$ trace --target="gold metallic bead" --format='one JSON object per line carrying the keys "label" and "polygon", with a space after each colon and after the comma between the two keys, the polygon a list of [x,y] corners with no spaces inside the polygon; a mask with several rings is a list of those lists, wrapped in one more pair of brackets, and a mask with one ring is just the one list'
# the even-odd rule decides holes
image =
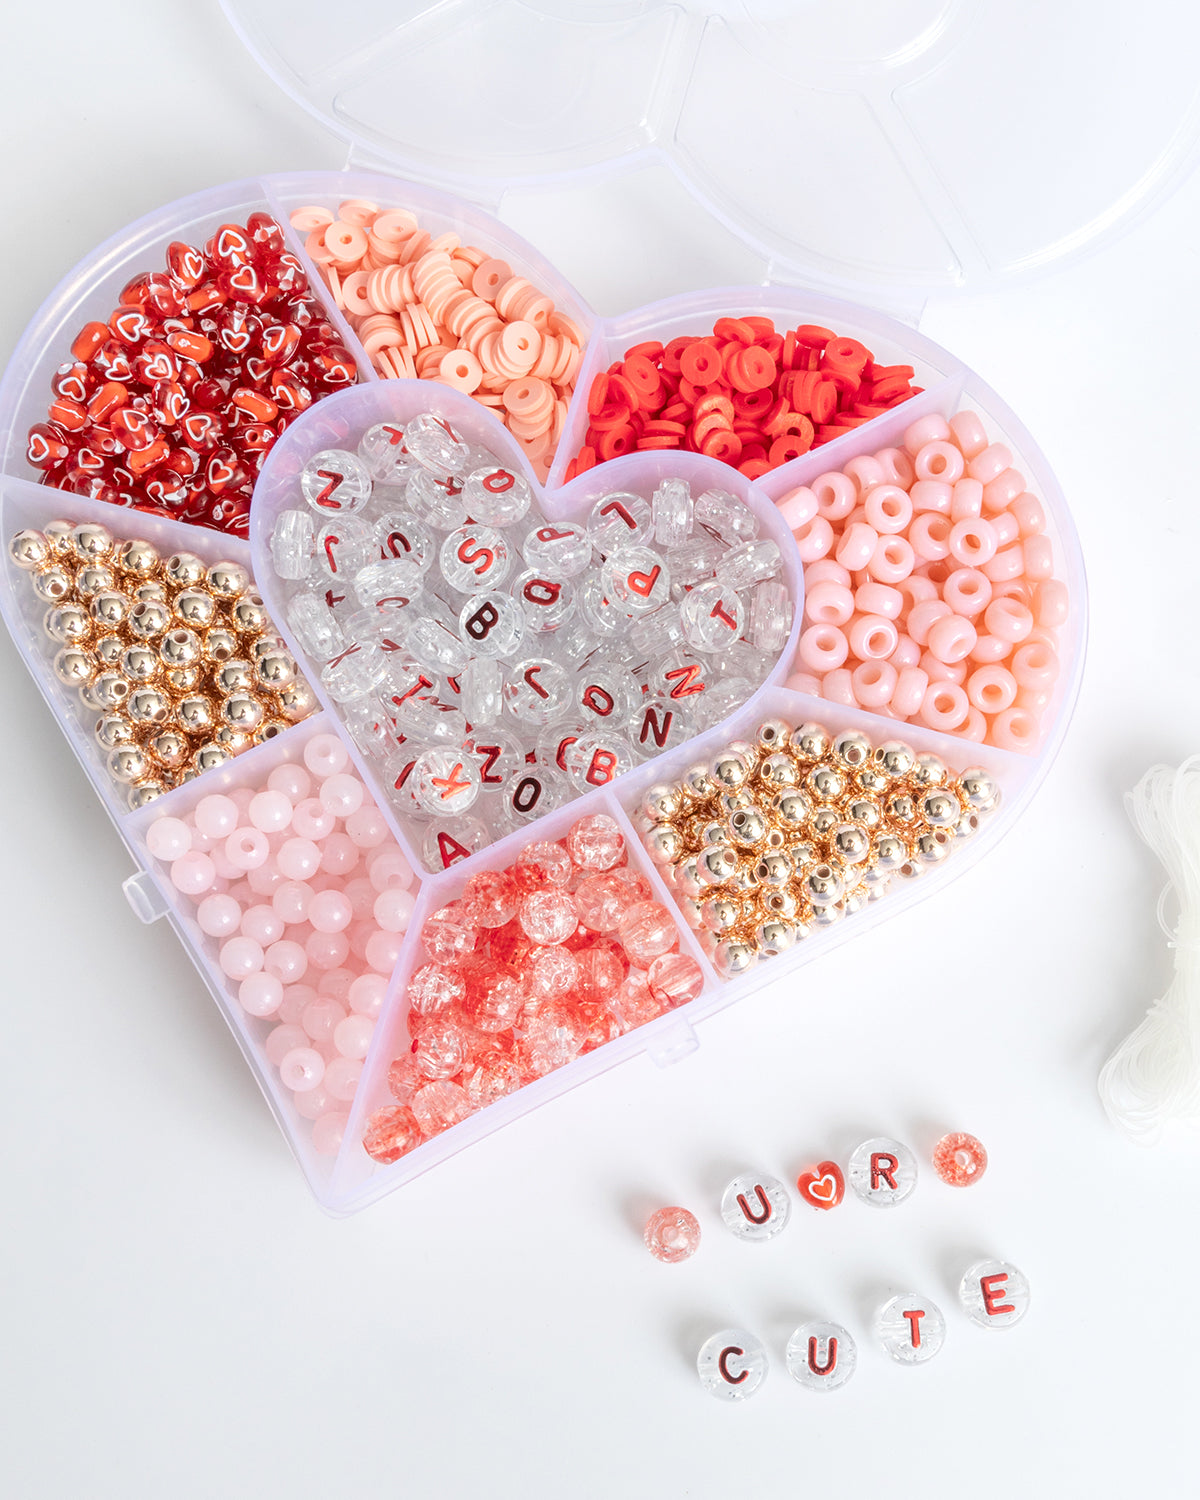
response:
{"label": "gold metallic bead", "polygon": [[928,865],[915,857],[907,860],[899,869],[897,873],[900,878],[909,881],[919,878],[927,872]]}
{"label": "gold metallic bead", "polygon": [[44,566],[52,555],[52,550],[45,535],[41,532],[28,527],[11,536],[8,546],[9,556],[16,566],[24,571],[34,571]]}
{"label": "gold metallic bead", "polygon": [[680,779],[681,789],[692,803],[704,801],[713,796],[717,791],[705,763],[695,763],[684,770]]}
{"label": "gold metallic bead", "polygon": [[264,656],[277,651],[288,652],[288,648],[286,642],[272,630],[268,630],[255,637],[251,642],[247,654],[252,661],[256,662]]}
{"label": "gold metallic bead", "polygon": [[128,698],[126,712],[133,723],[140,726],[165,725],[172,712],[171,700],[157,688],[142,686],[133,689]]}
{"label": "gold metallic bead", "polygon": [[886,874],[896,873],[909,860],[911,852],[907,841],[894,832],[888,831],[877,836],[873,845],[871,862],[873,866]]}
{"label": "gold metallic bead", "polygon": [[776,887],[782,887],[790,881],[795,873],[795,865],[793,859],[783,850],[770,849],[761,855],[755,868],[755,874],[758,884]]}
{"label": "gold metallic bead", "polygon": [[642,794],[641,810],[653,823],[661,823],[677,816],[681,809],[681,796],[679,788],[667,783],[657,783],[652,785]]}
{"label": "gold metallic bead", "polygon": [[166,578],[172,588],[185,590],[196,589],[206,581],[208,569],[202,559],[189,552],[182,551],[173,554],[167,558],[164,567]]}
{"label": "gold metallic bead", "polygon": [[163,665],[169,669],[191,667],[200,663],[203,653],[200,639],[193,630],[177,625],[163,636],[159,644],[159,654]]}
{"label": "gold metallic bead", "polygon": [[759,750],[767,754],[786,749],[791,740],[792,732],[790,727],[782,718],[771,718],[760,722],[755,731],[755,742]]}
{"label": "gold metallic bead", "polygon": [[751,774],[752,766],[745,756],[735,750],[727,748],[710,763],[709,776],[715,789],[719,791],[736,791],[743,787]]}
{"label": "gold metallic bead", "polygon": [[66,647],[58,652],[54,659],[53,668],[56,678],[64,685],[71,688],[79,689],[92,682],[97,672],[97,667],[93,656],[89,652],[72,647]]}
{"label": "gold metallic bead", "polygon": [[870,798],[855,797],[844,804],[847,819],[862,826],[873,833],[882,825],[882,812],[878,802]]}
{"label": "gold metallic bead", "polygon": [[699,879],[706,884],[717,885],[729,880],[736,874],[738,867],[738,859],[734,850],[725,844],[710,844],[698,854],[696,862]]}
{"label": "gold metallic bead", "polygon": [[806,826],[816,840],[825,840],[831,837],[834,831],[844,821],[841,809],[836,805],[830,804],[814,808]]}
{"label": "gold metallic bead", "polygon": [[953,836],[947,829],[938,827],[920,833],[914,842],[913,853],[914,860],[927,865],[940,864],[950,853],[953,847]]}
{"label": "gold metallic bead", "polygon": [[888,791],[892,784],[882,770],[871,764],[858,770],[851,778],[852,784],[857,790],[870,797],[881,797]]}
{"label": "gold metallic bead", "polygon": [[132,605],[128,596],[118,590],[101,590],[92,596],[89,607],[90,612],[94,620],[107,629],[117,629],[127,620]]}
{"label": "gold metallic bead", "polygon": [[202,669],[199,665],[189,667],[163,668],[162,682],[166,690],[176,696],[191,696],[200,692],[202,684]]}
{"label": "gold metallic bead", "polygon": [[810,770],[804,779],[804,788],[817,804],[830,804],[838,802],[846,793],[846,780],[841,771],[827,763],[820,763]]}
{"label": "gold metallic bead", "polygon": [[121,661],[121,669],[131,682],[140,685],[145,685],[154,681],[161,675],[162,667],[158,654],[150,647],[142,644],[134,644],[124,652]]}
{"label": "gold metallic bead", "polygon": [[855,822],[846,822],[838,825],[831,833],[832,852],[844,865],[858,865],[867,860],[871,854],[872,844],[870,836],[865,828]]}
{"label": "gold metallic bead", "polygon": [[94,627],[93,622],[86,611],[76,604],[69,602],[47,609],[43,619],[43,628],[48,636],[63,645],[80,645],[87,642],[92,635]]}
{"label": "gold metallic bead", "polygon": [[244,634],[259,634],[270,626],[270,618],[260,594],[252,588],[235,597],[230,607],[230,617],[233,628]]}
{"label": "gold metallic bead", "polygon": [[812,805],[806,796],[799,790],[786,790],[778,793],[773,797],[769,805],[769,812],[784,828],[790,831],[802,830],[806,826],[812,810]]}
{"label": "gold metallic bead", "polygon": [[127,644],[119,634],[107,634],[96,639],[92,644],[92,652],[101,667],[114,671],[120,671]]}
{"label": "gold metallic bead", "polygon": [[263,720],[251,737],[254,745],[265,743],[277,737],[291,727],[283,721],[273,719]]}
{"label": "gold metallic bead", "polygon": [[864,887],[848,893],[842,898],[841,905],[844,915],[852,915],[865,907],[871,898],[871,892]]}
{"label": "gold metallic bead", "polygon": [[250,572],[239,564],[226,561],[217,563],[207,570],[206,583],[214,595],[220,600],[232,600],[247,590],[251,584]]}
{"label": "gold metallic bead", "polygon": [[217,607],[212,595],[201,589],[189,588],[181,591],[174,600],[173,609],[176,618],[184,625],[195,630],[208,630],[217,614]]}
{"label": "gold metallic bead", "polygon": [[130,632],[140,640],[151,640],[161,636],[169,627],[171,622],[169,609],[160,600],[139,598],[134,602],[128,612],[127,621]]}
{"label": "gold metallic bead", "polygon": [[956,788],[966,806],[979,813],[991,812],[999,802],[1000,795],[999,788],[993,777],[985,769],[972,767],[963,771],[957,781]]}
{"label": "gold metallic bead", "polygon": [[76,558],[83,564],[95,564],[105,562],[113,552],[115,544],[112,534],[106,527],[96,523],[82,523],[74,528],[71,534],[71,543]]}
{"label": "gold metallic bead", "polygon": [[95,699],[100,708],[109,710],[124,709],[133,686],[121,673],[108,670],[98,674],[90,686]]}
{"label": "gold metallic bead", "polygon": [[826,905],[814,905],[811,910],[811,919],[813,927],[827,927],[839,921],[844,915],[843,909],[839,903],[833,903]]}
{"label": "gold metallic bead", "polygon": [[667,864],[673,862],[683,851],[683,841],[678,830],[673,824],[665,822],[654,825],[645,837],[645,844],[652,858],[656,863]]}
{"label": "gold metallic bead", "polygon": [[700,875],[697,855],[687,854],[673,865],[665,868],[664,873],[679,892],[688,897],[697,897],[706,886]]}
{"label": "gold metallic bead", "polygon": [[916,766],[916,754],[908,744],[899,740],[887,740],[877,746],[872,757],[872,764],[890,781],[904,780],[912,774]]}
{"label": "gold metallic bead", "polygon": [[780,918],[773,917],[766,920],[757,926],[754,933],[755,944],[760,954],[767,956],[776,956],[785,952],[792,948],[800,935],[797,924]]}
{"label": "gold metallic bead", "polygon": [[757,808],[739,808],[731,813],[726,824],[727,833],[730,840],[741,848],[755,848],[765,839],[768,828],[767,820]]}
{"label": "gold metallic bead", "polygon": [[913,785],[923,788],[931,788],[944,785],[949,778],[948,768],[936,755],[925,753],[918,756],[911,778]]}
{"label": "gold metallic bead", "polygon": [[133,726],[123,714],[106,714],[97,721],[94,730],[95,738],[104,749],[114,749],[120,746],[135,743],[136,738]]}
{"label": "gold metallic bead", "polygon": [[223,697],[234,693],[249,693],[255,684],[255,676],[252,664],[242,658],[231,658],[217,665],[213,672],[212,679],[217,690]]}
{"label": "gold metallic bead", "polygon": [[205,632],[203,639],[205,659],[211,662],[222,663],[234,658],[238,650],[238,643],[236,634],[226,626],[221,625],[212,627]]}
{"label": "gold metallic bead", "polygon": [[231,756],[239,754],[250,746],[251,742],[249,735],[235,729],[230,725],[221,724],[214,732],[212,736],[212,743],[226,750]]}
{"label": "gold metallic bead", "polygon": [[111,568],[106,565],[86,565],[77,571],[75,577],[75,591],[78,597],[89,602],[99,593],[116,590],[115,576]]}
{"label": "gold metallic bead", "polygon": [[247,735],[255,732],[264,719],[264,711],[261,703],[253,695],[241,693],[228,696],[220,705],[220,716],[226,725]]}
{"label": "gold metallic bead", "polygon": [[137,744],[124,744],[110,751],[107,758],[108,770],[115,780],[124,784],[132,785],[145,779],[152,773],[153,765],[146,753]]}
{"label": "gold metallic bead", "polygon": [[168,729],[154,737],[147,747],[161,765],[172,770],[182,766],[187,760],[190,746],[187,739],[176,731]]}
{"label": "gold metallic bead", "polygon": [[793,887],[789,886],[778,888],[768,886],[759,889],[756,898],[756,905],[764,917],[774,917],[793,921],[798,920],[802,909],[802,904]]}
{"label": "gold metallic bead", "polygon": [[118,570],[136,579],[150,579],[160,567],[160,557],[155,547],[150,543],[141,539],[130,539],[118,544],[115,556],[115,564]]}
{"label": "gold metallic bead", "polygon": [[142,808],[163,795],[170,788],[168,784],[160,779],[145,781],[137,786],[130,787],[127,793],[127,803],[131,811]]}
{"label": "gold metallic bead", "polygon": [[830,752],[830,736],[822,726],[814,723],[804,723],[794,730],[791,737],[790,748],[798,760],[807,763],[815,763],[824,759]]}
{"label": "gold metallic bead", "polygon": [[32,584],[35,592],[45,603],[57,603],[66,598],[71,593],[73,585],[73,573],[57,561],[44,565],[32,574]]}
{"label": "gold metallic bead", "polygon": [[289,723],[295,723],[305,718],[317,709],[318,701],[309,684],[302,678],[298,679],[275,696],[278,710]]}
{"label": "gold metallic bead", "polygon": [[804,874],[803,885],[804,893],[814,906],[821,905],[825,906],[830,905],[840,899],[844,888],[843,876],[829,862],[822,862],[809,868]]}
{"label": "gold metallic bead", "polygon": [[296,681],[298,669],[294,658],[286,651],[273,651],[260,656],[254,664],[259,683],[269,691],[278,691]]}
{"label": "gold metallic bead", "polygon": [[967,809],[953,826],[952,830],[956,843],[961,843],[973,837],[979,831],[983,821],[983,816],[972,809]]}
{"label": "gold metallic bead", "polygon": [[194,766],[186,766],[173,773],[173,780],[176,787],[182,786],[197,779],[199,773]]}
{"label": "gold metallic bead", "polygon": [[956,797],[948,790],[937,789],[921,794],[918,804],[920,815],[932,827],[948,827],[957,822],[962,813],[962,809]]}
{"label": "gold metallic bead", "polygon": [[209,741],[195,751],[192,758],[193,768],[200,774],[218,767],[226,763],[231,757],[232,752],[215,742]]}
{"label": "gold metallic bead", "polygon": [[198,694],[183,696],[175,705],[175,718],[183,732],[188,735],[209,735],[215,727],[216,720],[213,708],[208,698]]}
{"label": "gold metallic bead", "polygon": [[738,938],[730,938],[717,941],[712,954],[714,965],[720,973],[726,977],[735,977],[748,971],[756,961],[757,955],[753,945]]}
{"label": "gold metallic bead", "polygon": [[131,591],[131,596],[134,602],[144,601],[158,603],[168,607],[170,602],[167,591],[161,582],[156,578],[135,583]]}
{"label": "gold metallic bead", "polygon": [[49,522],[43,529],[43,533],[52,555],[56,557],[66,557],[74,554],[71,537],[76,523],[63,519],[56,519]]}
{"label": "gold metallic bead", "polygon": [[908,792],[900,792],[888,798],[884,805],[884,815],[888,822],[906,827],[915,823],[917,819],[917,808],[915,798]]}
{"label": "gold metallic bead", "polygon": [[756,862],[749,858],[739,859],[737,867],[728,883],[729,887],[733,892],[752,895],[756,892],[758,883],[755,875]]}
{"label": "gold metallic bead", "polygon": [[835,762],[850,771],[859,769],[870,762],[872,751],[871,743],[864,734],[855,730],[849,730],[835,737],[832,748],[832,757]]}
{"label": "gold metallic bead", "polygon": [[757,778],[763,786],[779,790],[798,786],[801,780],[801,769],[799,763],[786,752],[780,751],[765,756],[757,768]]}
{"label": "gold metallic bead", "polygon": [[721,934],[733,931],[744,918],[745,912],[743,901],[737,897],[718,895],[700,903],[700,915],[703,926],[713,933]]}

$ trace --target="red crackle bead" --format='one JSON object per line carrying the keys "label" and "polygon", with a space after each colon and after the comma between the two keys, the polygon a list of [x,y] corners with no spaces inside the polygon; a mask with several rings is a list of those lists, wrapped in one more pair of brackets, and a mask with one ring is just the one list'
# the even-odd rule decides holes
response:
{"label": "red crackle bead", "polygon": [[653,959],[647,971],[647,984],[655,998],[665,1006],[675,1008],[696,998],[703,990],[704,978],[700,965],[690,956],[678,953],[668,953]]}
{"label": "red crackle bead", "polygon": [[511,875],[519,890],[528,891],[550,885],[565,886],[572,873],[572,859],[562,843],[542,840],[533,842],[523,850],[512,866]]}
{"label": "red crackle bead", "polygon": [[619,826],[613,818],[605,814],[597,814],[579,820],[570,827],[566,839],[567,850],[573,862],[584,870],[607,871],[625,859],[625,840]]}
{"label": "red crackle bead", "polygon": [[425,1135],[430,1136],[436,1135],[467,1118],[472,1111],[470,1098],[462,1087],[450,1079],[431,1081],[413,1095],[411,1106],[412,1112]]}
{"label": "red crackle bead", "polygon": [[541,1007],[527,1022],[518,1046],[518,1059],[523,1070],[530,1078],[539,1078],[565,1065],[580,1054],[585,1040],[585,1028],[567,1006],[552,1003]]}
{"label": "red crackle bead", "polygon": [[814,1208],[828,1211],[842,1203],[845,1187],[844,1177],[839,1166],[834,1162],[826,1160],[800,1173],[797,1179],[797,1188],[802,1198]]}
{"label": "red crackle bead", "polygon": [[612,872],[588,875],[581,879],[574,893],[578,918],[583,927],[594,933],[608,933],[617,930],[623,911],[630,906],[630,895],[626,884]]}
{"label": "red crackle bead", "polygon": [[988,1160],[987,1152],[980,1141],[972,1135],[961,1132],[953,1132],[945,1135],[937,1142],[933,1154],[934,1170],[942,1181],[954,1186],[966,1186],[977,1182],[986,1171]]}
{"label": "red crackle bead", "polygon": [[517,919],[523,931],[536,944],[560,944],[575,931],[579,918],[575,901],[567,892],[555,889],[544,889],[528,893],[522,898],[518,912]]}
{"label": "red crackle bead", "polygon": [[461,902],[452,902],[427,916],[422,931],[422,941],[430,958],[440,963],[446,963],[472,952],[476,946],[478,931],[469,920]]}
{"label": "red crackle bead", "polygon": [[500,928],[515,916],[521,893],[511,874],[503,871],[481,871],[469,877],[464,885],[462,900],[464,912],[473,925],[489,929]]}
{"label": "red crackle bead", "polygon": [[401,1105],[381,1107],[369,1117],[362,1139],[367,1154],[382,1164],[389,1164],[396,1161],[420,1144],[422,1137],[422,1130],[412,1110]]}

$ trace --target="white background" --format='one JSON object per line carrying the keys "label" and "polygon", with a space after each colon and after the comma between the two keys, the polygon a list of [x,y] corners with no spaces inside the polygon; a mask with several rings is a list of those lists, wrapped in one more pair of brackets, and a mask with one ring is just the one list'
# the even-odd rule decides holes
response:
{"label": "white background", "polygon": [[[1170,979],[1170,956],[1153,916],[1162,873],[1127,824],[1121,797],[1149,765],[1200,750],[1197,631],[1200,179],[1194,177],[1153,217],[1085,262],[1024,289],[930,306],[921,326],[997,388],[1037,437],[1067,492],[1085,550],[1093,604],[1089,670],[1064,750],[1027,814],[992,856],[932,899],[706,1023],[697,1055],[663,1072],[642,1057],[512,1125],[349,1221],[317,1210],[213,1005],[167,927],[140,927],[120,894],[128,860],[6,638],[0,644],[4,777],[3,1239],[0,1243],[0,1495],[24,1497],[586,1497],[832,1493],[935,1497],[1192,1495],[1200,1322],[1196,1285],[1200,1158],[1189,1134],[1143,1152],[1107,1124],[1094,1089],[1099,1065]],[[210,0],[186,5],[30,5],[11,18],[0,60],[5,220],[0,357],[58,279],[107,235],[171,198],[259,171],[340,166],[345,150],[257,71]],[[539,246],[602,312],[746,275],[745,256],[662,182],[630,177],[610,190],[609,221],[630,251],[618,264],[592,247],[585,198],[529,210]],[[799,1209],[786,1232],[763,1248],[735,1242],[714,1211],[722,1185],[744,1166],[792,1179],[799,1167],[881,1133],[907,1140],[924,1164],[939,1133],[961,1127],[981,1136],[993,1163],[980,1186],[954,1192],[925,1170],[915,1198],[889,1214],[849,1201],[831,1216]],[[694,1353],[710,1331],[741,1322],[767,1341],[773,1372],[745,1407],[718,1407],[697,1385]],[[781,1352],[792,1327],[818,1316],[845,1322],[859,1340],[859,1373],[835,1396],[810,1396],[787,1378]],[[1009,1257],[1028,1273],[1035,1301],[1026,1322],[1006,1333],[978,1331],[956,1307],[957,1276],[978,1255]],[[869,1335],[873,1307],[905,1287],[935,1298],[948,1318],[945,1350],[919,1369],[894,1367]],[[639,1242],[645,1213],[665,1201],[692,1206],[706,1238],[691,1263],[660,1267]]]}

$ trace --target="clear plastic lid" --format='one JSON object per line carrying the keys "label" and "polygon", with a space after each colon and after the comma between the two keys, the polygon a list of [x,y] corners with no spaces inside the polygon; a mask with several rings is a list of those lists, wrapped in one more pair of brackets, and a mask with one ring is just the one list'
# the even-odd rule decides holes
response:
{"label": "clear plastic lid", "polygon": [[837,5],[794,0],[363,0],[332,11],[309,0],[221,0],[229,19],[265,70],[299,103],[352,143],[353,156],[497,205],[507,191],[579,181],[581,174],[666,162],[706,207],[768,262],[771,280],[854,288],[863,300],[886,301],[896,293],[995,288],[1094,248],[1161,199],[1190,167],[1200,126],[1199,20],[1176,0],[1144,0],[1134,13],[1114,0],[845,0]]}

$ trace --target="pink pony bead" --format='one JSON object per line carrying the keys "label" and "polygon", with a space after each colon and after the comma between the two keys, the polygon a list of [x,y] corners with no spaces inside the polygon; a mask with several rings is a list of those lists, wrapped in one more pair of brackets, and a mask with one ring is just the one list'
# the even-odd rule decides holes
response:
{"label": "pink pony bead", "polygon": [[898,717],[906,719],[913,717],[919,712],[929,685],[928,674],[916,666],[906,666],[898,671],[896,683],[890,702],[890,707]]}
{"label": "pink pony bead", "polygon": [[1011,659],[1011,672],[1020,687],[1041,690],[1049,689],[1057,679],[1060,670],[1058,659],[1053,650],[1041,643],[1030,641],[1018,646]]}
{"label": "pink pony bead", "polygon": [[1064,624],[1068,616],[1069,599],[1068,592],[1065,584],[1058,580],[1048,579],[1038,583],[1034,591],[1033,608],[1034,616],[1039,626],[1056,629]]}
{"label": "pink pony bead", "polygon": [[884,482],[895,484],[906,490],[910,490],[915,478],[915,474],[910,455],[903,448],[887,447],[877,451],[874,457],[884,471]]}
{"label": "pink pony bead", "polygon": [[967,473],[986,486],[1011,466],[1012,456],[1008,448],[1000,443],[992,443],[967,461]]}
{"label": "pink pony bead", "polygon": [[848,707],[858,707],[858,701],[854,690],[852,672],[844,667],[830,671],[822,677],[820,696],[829,702],[835,703]]}
{"label": "pink pony bead", "polygon": [[821,689],[821,681],[819,677],[809,672],[794,672],[786,679],[784,686],[792,692],[814,696],[819,696]]}
{"label": "pink pony bead", "polygon": [[922,654],[920,646],[907,634],[901,633],[898,638],[896,649],[888,659],[899,670],[918,665]]}
{"label": "pink pony bead", "polygon": [[793,532],[814,519],[818,515],[819,504],[816,494],[808,486],[801,486],[791,491],[777,502],[778,508],[788,527]]}
{"label": "pink pony bead", "polygon": [[916,561],[913,548],[906,538],[896,535],[880,536],[866,569],[873,580],[891,585],[897,585],[909,576],[913,570]]}
{"label": "pink pony bead", "polygon": [[889,482],[882,465],[877,458],[867,455],[860,455],[846,462],[843,471],[855,484],[860,497],[865,497],[875,486]]}
{"label": "pink pony bead", "polygon": [[1026,709],[1014,705],[989,719],[988,737],[991,743],[1002,749],[1025,754],[1031,753],[1037,746],[1040,740],[1039,720]]}
{"label": "pink pony bead", "polygon": [[833,471],[819,476],[812,481],[811,488],[817,499],[819,517],[831,522],[844,520],[851,514],[859,498],[854,482],[843,473]]}
{"label": "pink pony bead", "polygon": [[998,512],[1009,508],[1025,491],[1025,478],[1016,468],[1009,467],[983,486],[983,509],[989,513]]}
{"label": "pink pony bead", "polygon": [[899,676],[896,668],[887,661],[872,660],[861,662],[851,673],[853,692],[858,703],[865,708],[879,708],[886,704],[893,703]]}
{"label": "pink pony bead", "polygon": [[805,563],[815,562],[828,554],[833,545],[834,535],[832,524],[824,517],[819,515],[794,531],[793,535],[801,561]]}
{"label": "pink pony bead", "polygon": [[997,549],[997,541],[995,531],[991,524],[983,518],[966,518],[955,523],[951,529],[949,539],[949,551],[951,556],[964,567],[980,568],[995,556]]}
{"label": "pink pony bead", "polygon": [[988,728],[988,721],[985,715],[973,705],[969,710],[966,719],[956,732],[959,737],[967,739],[977,743],[983,743],[986,739]]}
{"label": "pink pony bead", "polygon": [[1024,572],[1023,544],[1017,543],[998,552],[992,558],[982,565],[982,569],[993,583],[1003,583],[1013,581],[1022,577]]}
{"label": "pink pony bead", "polygon": [[918,516],[909,529],[908,539],[916,558],[922,562],[939,561],[949,555],[949,542],[952,526],[949,516],[934,512],[924,512]]}
{"label": "pink pony bead", "polygon": [[953,613],[951,606],[939,597],[933,597],[912,605],[905,622],[907,634],[921,647],[926,647],[928,643],[929,630],[936,621]]}
{"label": "pink pony bead", "polygon": [[867,567],[872,558],[880,539],[874,528],[864,522],[857,522],[848,526],[837,545],[835,552],[836,560],[853,573]]}
{"label": "pink pony bead", "polygon": [[986,448],[988,439],[983,423],[974,411],[963,411],[950,418],[949,425],[953,439],[965,457],[969,461]]}
{"label": "pink pony bead", "polygon": [[921,602],[939,597],[938,587],[931,580],[922,575],[914,574],[898,583],[897,588],[905,601],[905,607],[909,609]]}
{"label": "pink pony bead", "polygon": [[806,567],[804,571],[804,579],[806,590],[811,586],[823,582],[833,582],[849,588],[852,583],[851,573],[833,558],[826,557],[817,560]]}
{"label": "pink pony bead", "polygon": [[1032,611],[1018,600],[1008,597],[992,598],[984,611],[984,624],[990,633],[1012,644],[1025,640],[1033,629],[1034,619]]}
{"label": "pink pony bead", "polygon": [[951,573],[942,584],[942,597],[958,615],[973,620],[985,610],[992,598],[992,585],[981,571],[970,568],[960,568]]}
{"label": "pink pony bead", "polygon": [[1053,551],[1049,537],[1043,534],[1035,534],[1026,538],[1021,545],[1024,559],[1024,577],[1033,582],[1042,582],[1051,579],[1053,571]]}
{"label": "pink pony bead", "polygon": [[805,602],[805,613],[808,619],[815,624],[845,625],[854,614],[855,598],[847,586],[830,581],[816,583],[809,587],[806,579]]}
{"label": "pink pony bead", "polygon": [[965,661],[949,663],[934,655],[932,651],[926,650],[921,657],[919,665],[927,675],[931,683],[951,682],[960,685],[966,681],[967,669]]}
{"label": "pink pony bead", "polygon": [[965,463],[961,452],[951,440],[934,440],[924,444],[913,456],[913,466],[917,480],[936,480],[953,486],[964,475]]}
{"label": "pink pony bead", "polygon": [[955,614],[949,614],[933,622],[928,633],[928,649],[943,663],[951,665],[964,661],[976,643],[977,633],[970,621]]}
{"label": "pink pony bead", "polygon": [[997,512],[991,516],[990,521],[995,535],[998,550],[1008,547],[1020,540],[1020,527],[1016,517],[1009,511],[1005,510]]}
{"label": "pink pony bead", "polygon": [[904,607],[904,597],[898,589],[871,580],[858,586],[854,591],[853,600],[855,609],[858,613],[880,615],[891,620],[898,620]]}
{"label": "pink pony bead", "polygon": [[931,728],[945,732],[951,732],[959,728],[967,718],[970,707],[965,690],[955,682],[932,682],[926,692],[919,713],[920,719]]}
{"label": "pink pony bead", "polygon": [[898,486],[882,483],[869,492],[864,503],[864,514],[867,523],[880,535],[902,533],[912,519],[913,506],[908,494]]}
{"label": "pink pony bead", "polygon": [[1045,513],[1041,502],[1034,494],[1025,491],[1009,503],[1008,508],[1017,521],[1021,538],[1043,533],[1045,526]]}
{"label": "pink pony bead", "polygon": [[899,634],[893,621],[882,616],[862,615],[854,620],[848,633],[848,640],[851,652],[862,662],[886,660],[896,651],[899,641]]}
{"label": "pink pony bead", "polygon": [[965,684],[968,698],[972,706],[987,716],[998,714],[1012,705],[1015,700],[1018,686],[1016,680],[1008,670],[999,664],[979,666],[968,677]]}
{"label": "pink pony bead", "polygon": [[797,661],[813,672],[822,676],[842,666],[849,654],[849,644],[841,629],[831,625],[815,625],[802,632],[798,642]]}
{"label": "pink pony bead", "polygon": [[982,665],[994,664],[1006,660],[1012,649],[1012,642],[997,635],[984,632],[979,634],[971,655],[972,661]]}
{"label": "pink pony bead", "polygon": [[304,765],[312,774],[322,780],[343,771],[349,763],[349,753],[339,737],[331,734],[316,734],[306,745],[303,752]]}
{"label": "pink pony bead", "polygon": [[983,486],[976,480],[964,476],[954,484],[951,498],[950,515],[953,522],[981,517],[983,509]]}
{"label": "pink pony bead", "polygon": [[932,413],[917,420],[906,429],[903,435],[904,450],[914,459],[927,444],[945,442],[951,438],[951,428],[945,419],[938,414]]}
{"label": "pink pony bead", "polygon": [[909,492],[909,497],[912,503],[914,514],[937,513],[949,515],[952,509],[954,491],[952,486],[944,482],[935,480],[922,480],[915,483]]}

